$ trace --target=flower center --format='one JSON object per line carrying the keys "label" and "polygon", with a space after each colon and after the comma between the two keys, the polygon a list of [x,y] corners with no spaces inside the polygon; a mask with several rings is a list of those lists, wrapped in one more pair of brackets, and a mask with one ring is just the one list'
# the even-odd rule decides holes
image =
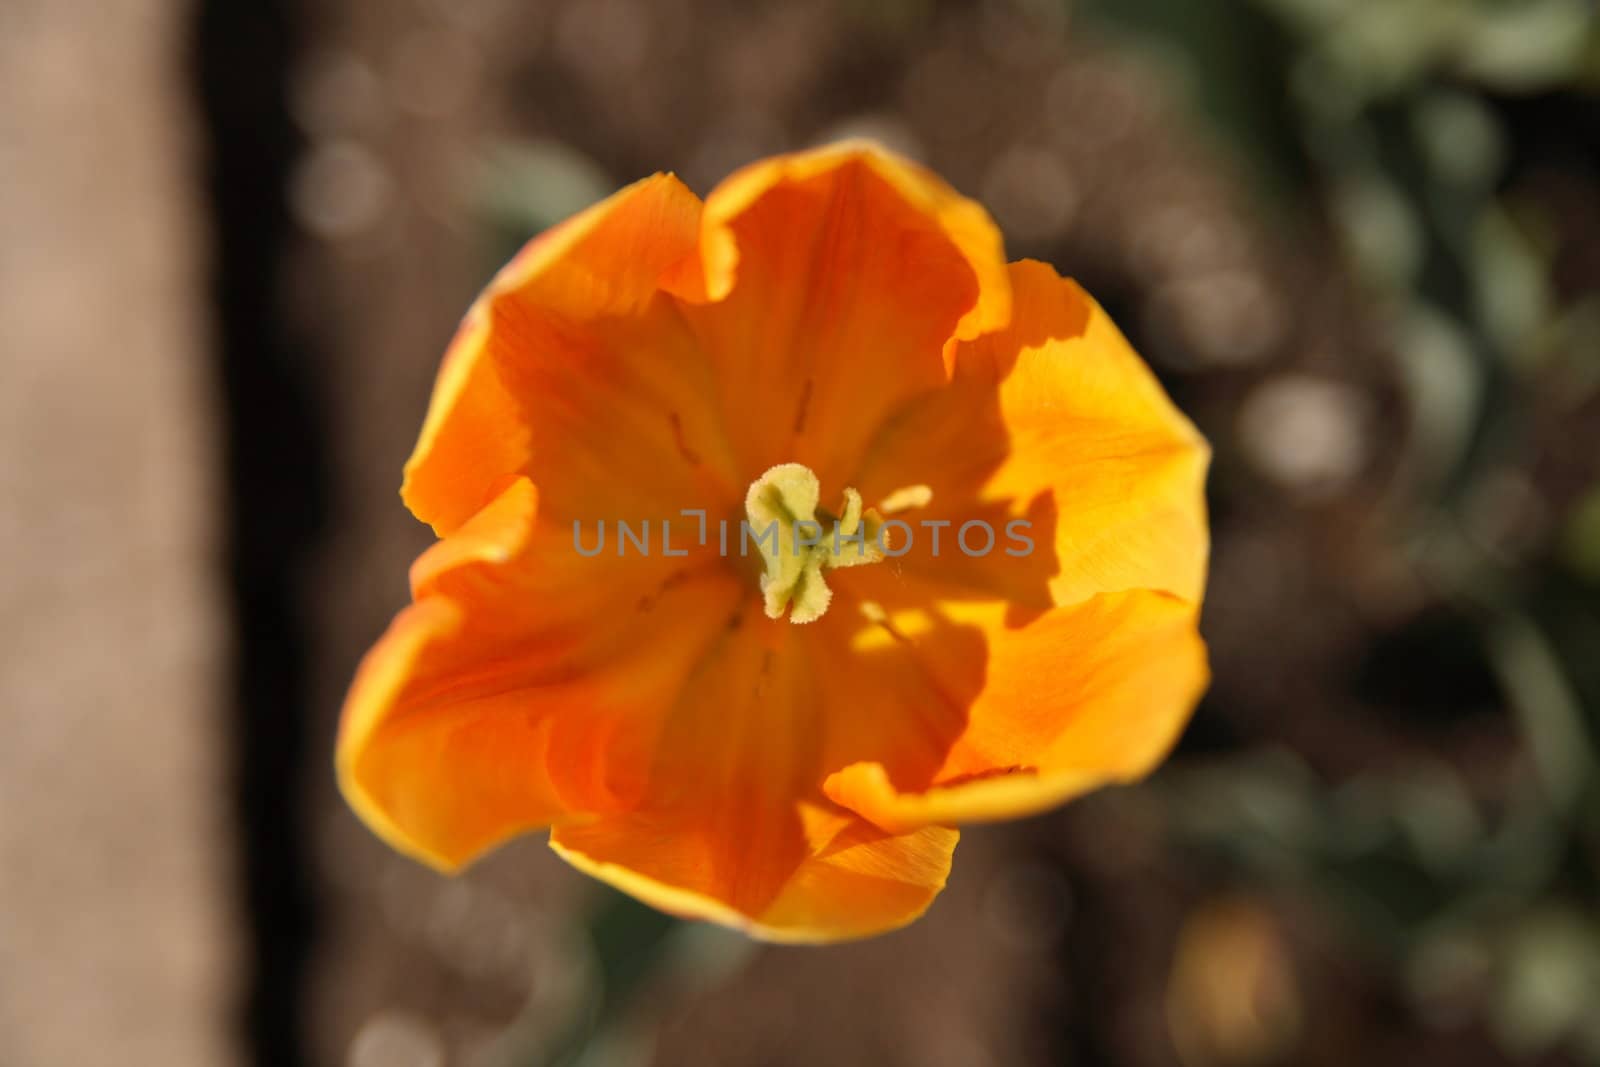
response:
{"label": "flower center", "polygon": [[773,467],[750,484],[745,500],[748,534],[761,553],[765,569],[759,580],[767,616],[778,620],[788,610],[790,623],[805,624],[823,616],[833,596],[823,577],[826,570],[873,563],[883,559],[882,518],[875,509],[863,510],[860,494],[853,488],[844,489],[844,501],[838,515],[819,508],[820,486],[817,476],[803,464],[791,463]]}

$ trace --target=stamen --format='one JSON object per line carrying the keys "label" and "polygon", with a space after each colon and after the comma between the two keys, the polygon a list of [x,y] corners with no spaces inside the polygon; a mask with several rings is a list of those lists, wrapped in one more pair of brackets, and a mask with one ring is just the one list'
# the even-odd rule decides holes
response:
{"label": "stamen", "polygon": [[881,515],[874,509],[864,509],[860,495],[854,488],[845,488],[839,516],[819,510],[820,484],[815,474],[802,464],[793,463],[774,466],[750,485],[745,499],[750,538],[755,541],[766,567],[759,581],[767,617],[777,619],[789,611],[789,622],[803,624],[822,617],[831,602],[832,594],[823,576],[824,570],[854,566],[881,561]]}

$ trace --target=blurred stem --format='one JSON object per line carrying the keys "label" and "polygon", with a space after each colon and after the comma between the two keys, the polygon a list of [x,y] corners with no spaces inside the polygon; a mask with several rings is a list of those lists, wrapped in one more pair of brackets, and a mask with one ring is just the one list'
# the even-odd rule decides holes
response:
{"label": "blurred stem", "polygon": [[509,1062],[516,1067],[630,1067],[648,1062],[651,1055],[650,1018],[632,1010],[640,989],[653,982],[680,996],[723,982],[745,966],[760,944],[741,934],[706,923],[681,921],[620,893],[606,889],[586,921],[591,964],[586,1002],[564,1031],[546,1039],[532,1038],[523,1042]]}
{"label": "blurred stem", "polygon": [[566,1031],[551,1042],[537,1047],[520,1060],[524,1067],[575,1067],[586,1062],[592,1049],[601,1037],[615,1031],[638,990],[659,968],[675,932],[683,925],[676,919],[647,906],[617,891],[605,891],[589,916],[586,927],[593,954],[592,996],[587,1011],[581,1013]]}

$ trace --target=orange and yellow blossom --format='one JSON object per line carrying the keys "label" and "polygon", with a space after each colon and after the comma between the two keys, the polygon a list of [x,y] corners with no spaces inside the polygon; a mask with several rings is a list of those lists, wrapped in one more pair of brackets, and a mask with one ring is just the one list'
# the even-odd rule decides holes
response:
{"label": "orange and yellow blossom", "polygon": [[[1202,492],[1209,451],[1100,308],[1074,283],[1039,262],[1008,263],[987,213],[923,169],[868,145],[851,143],[760,161],[733,175],[702,201],[669,174],[640,181],[529,243],[472,306],[447,354],[401,495],[440,538],[411,568],[412,601],[363,661],[346,702],[336,756],[341,787],[357,813],[397,849],[451,871],[520,832],[549,827],[551,846],[573,865],[655,906],[782,941],[826,941],[875,934],[915,920],[946,882],[959,824],[1038,813],[1087,790],[1144,776],[1172,746],[1208,678],[1197,624],[1209,547]],[[873,529],[894,514],[915,530],[887,555],[808,558],[807,569],[720,546],[714,528],[767,512],[802,517],[815,505],[818,520],[849,516]],[[1024,519],[1032,553],[957,551],[957,529],[977,519],[999,532]],[[613,539],[593,553],[597,528],[622,522],[653,530],[650,552]]]}

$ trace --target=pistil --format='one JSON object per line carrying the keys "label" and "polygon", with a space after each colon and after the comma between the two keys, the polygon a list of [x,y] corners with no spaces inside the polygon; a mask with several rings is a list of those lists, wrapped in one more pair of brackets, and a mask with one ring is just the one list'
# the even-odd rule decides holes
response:
{"label": "pistil", "polygon": [[833,596],[823,575],[828,570],[874,563],[883,558],[882,519],[875,509],[864,509],[859,491],[847,487],[837,514],[820,508],[820,480],[803,464],[791,463],[772,467],[748,487],[745,504],[749,534],[761,553],[765,567],[759,582],[768,618],[781,619],[787,610],[790,623],[802,624],[816,620],[826,612]]}

